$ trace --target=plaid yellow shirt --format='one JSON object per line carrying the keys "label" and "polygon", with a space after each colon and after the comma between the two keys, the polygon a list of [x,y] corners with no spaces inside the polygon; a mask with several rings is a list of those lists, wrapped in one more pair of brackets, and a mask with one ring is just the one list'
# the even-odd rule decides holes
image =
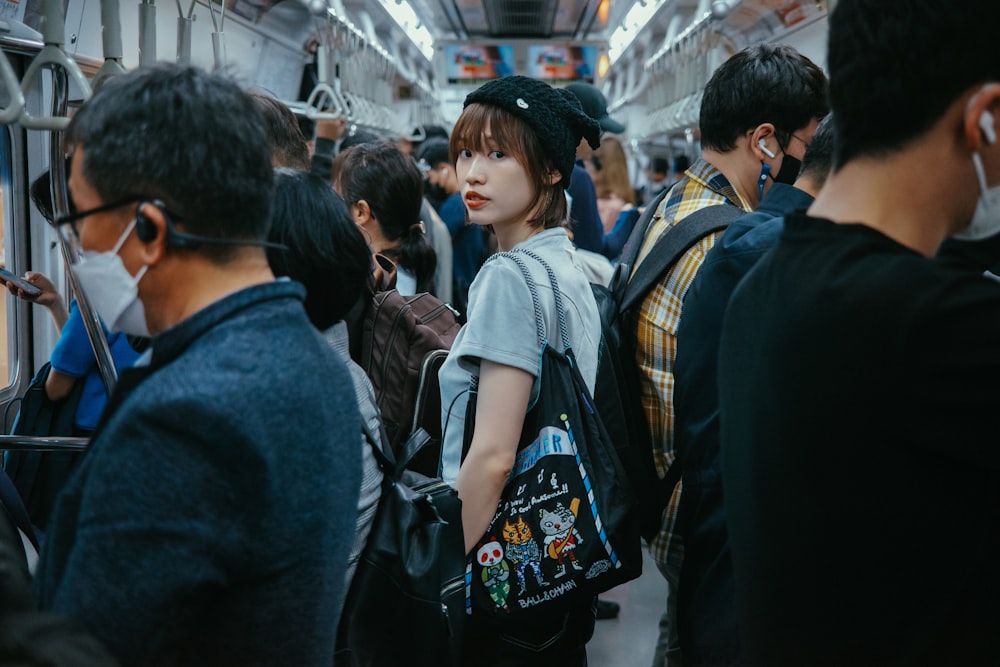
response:
{"label": "plaid yellow shirt", "polygon": [[[636,361],[641,371],[642,399],[654,447],[654,456],[659,474],[663,477],[674,460],[673,366],[676,353],[676,335],[682,312],[683,299],[704,259],[722,232],[717,232],[707,236],[689,249],[650,292],[642,303],[638,316]],[[747,211],[753,210],[718,169],[700,158],[685,172],[685,176],[675,184],[654,215],[642,245],[636,266],[640,265],[658,239],[685,218],[700,209],[728,202]],[[657,562],[666,564],[670,553],[682,548],[673,533],[682,488],[678,484],[664,513],[661,531],[650,545],[650,553]]]}

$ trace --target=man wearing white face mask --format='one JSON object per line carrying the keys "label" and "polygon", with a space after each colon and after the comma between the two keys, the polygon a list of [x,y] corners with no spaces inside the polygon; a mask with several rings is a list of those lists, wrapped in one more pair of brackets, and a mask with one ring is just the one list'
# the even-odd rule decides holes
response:
{"label": "man wearing white face mask", "polygon": [[123,370],[83,462],[62,493],[52,517],[35,582],[41,607],[77,618],[123,664],[204,665],[330,665],[343,596],[347,558],[352,541],[361,463],[357,439],[361,426],[351,381],[341,361],[310,323],[303,308],[304,289],[297,282],[275,281],[264,252],[273,188],[271,156],[262,118],[249,98],[232,80],[191,67],[162,63],[112,79],[76,113],[66,133],[73,152],[69,189],[77,211],[55,222],[74,226],[83,255],[73,268],[83,289],[110,330],[152,336],[149,350],[132,369]]}
{"label": "man wearing white face mask", "polygon": [[836,150],[834,170],[807,213],[787,217],[782,238],[737,287],[725,316],[719,358],[719,385],[722,475],[742,640],[748,665],[993,665],[1000,654],[1000,450],[997,446],[997,416],[1000,412],[1000,284],[981,275],[981,264],[933,259],[946,237],[993,242],[1000,231],[1000,60],[995,49],[1000,10],[997,0],[839,0],[830,18],[828,64]]}

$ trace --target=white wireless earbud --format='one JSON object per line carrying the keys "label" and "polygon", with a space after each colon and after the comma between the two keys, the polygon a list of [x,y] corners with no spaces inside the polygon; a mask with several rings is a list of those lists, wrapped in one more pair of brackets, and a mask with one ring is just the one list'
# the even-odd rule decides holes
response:
{"label": "white wireless earbud", "polygon": [[767,148],[765,139],[760,139],[757,144],[764,154],[771,158],[776,158],[775,154]]}
{"label": "white wireless earbud", "polygon": [[981,115],[979,121],[979,125],[987,144],[992,144],[996,142],[997,138],[995,127],[995,121],[994,117],[990,111],[984,110]]}

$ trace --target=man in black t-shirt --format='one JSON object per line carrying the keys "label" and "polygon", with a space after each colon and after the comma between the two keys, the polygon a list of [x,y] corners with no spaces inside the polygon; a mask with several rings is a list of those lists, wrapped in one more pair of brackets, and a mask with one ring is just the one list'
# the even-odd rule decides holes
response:
{"label": "man in black t-shirt", "polygon": [[965,263],[931,260],[947,237],[983,242],[1000,232],[1000,125],[1000,64],[995,45],[1000,16],[997,0],[840,0],[830,18],[830,93],[837,147],[834,172],[806,215],[790,216],[778,246],[755,266],[734,293],[724,321],[719,360],[723,485],[736,581],[741,639],[751,665],[985,665],[1000,660],[1000,451],[996,416],[1000,415],[1000,285]]}

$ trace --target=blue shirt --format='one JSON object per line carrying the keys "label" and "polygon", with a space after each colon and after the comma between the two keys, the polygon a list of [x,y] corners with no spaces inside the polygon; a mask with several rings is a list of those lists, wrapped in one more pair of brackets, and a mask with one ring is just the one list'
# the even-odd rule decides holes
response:
{"label": "blue shirt", "polygon": [[[53,370],[74,378],[83,378],[84,386],[76,412],[74,421],[77,428],[91,432],[96,426],[106,403],[107,396],[104,384],[97,366],[97,362],[76,301],[72,300],[69,307],[69,316],[63,327],[50,359]],[[105,328],[105,332],[112,357],[118,371],[133,365],[140,355],[129,344],[124,333],[109,334]]]}
{"label": "blue shirt", "polygon": [[591,177],[581,163],[577,162],[572,172],[568,192],[572,201],[569,213],[573,235],[573,242],[576,247],[601,254],[614,261],[620,255],[636,221],[639,217],[639,210],[634,208],[621,212],[612,231],[606,234],[597,207],[596,191]]}
{"label": "blue shirt", "polygon": [[458,286],[466,291],[470,286],[485,258],[486,251],[482,228],[477,225],[466,224],[465,206],[460,193],[456,192],[448,196],[437,209],[442,220],[448,228],[452,238],[453,276]]}

